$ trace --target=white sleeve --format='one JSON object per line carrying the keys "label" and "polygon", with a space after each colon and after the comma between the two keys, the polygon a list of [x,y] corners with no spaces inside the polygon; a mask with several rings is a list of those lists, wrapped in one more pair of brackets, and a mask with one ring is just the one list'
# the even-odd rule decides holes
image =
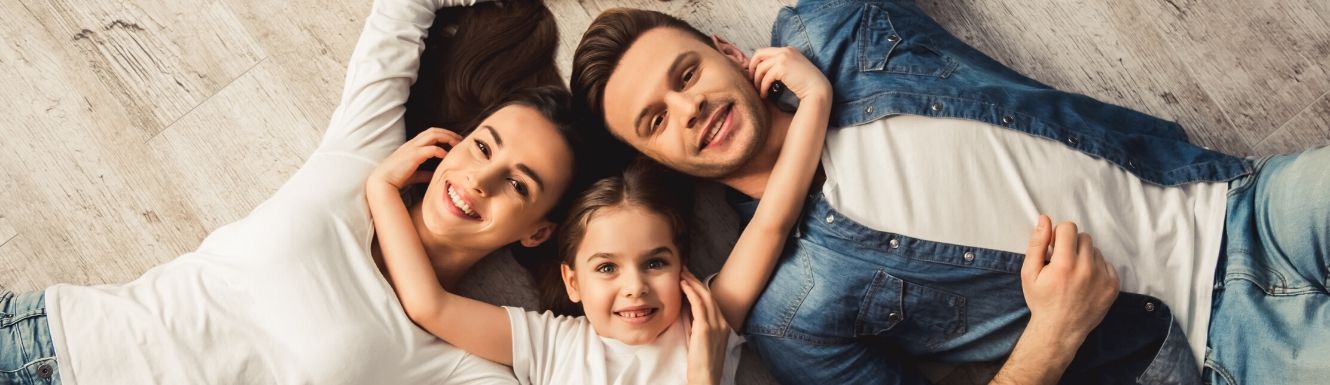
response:
{"label": "white sleeve", "polygon": [[410,87],[417,77],[421,52],[424,48],[424,39],[435,18],[435,11],[445,6],[472,5],[477,0],[376,0],[349,62],[341,100],[332,116],[318,151],[342,151],[355,153],[377,163],[403,143],[405,138],[403,118]]}
{"label": "white sleeve", "polygon": [[605,359],[587,356],[587,345],[588,337],[594,338],[594,332],[584,317],[555,316],[551,311],[537,313],[514,307],[505,307],[508,313],[512,335],[513,364],[512,369],[519,384],[526,385],[539,385],[569,382],[568,373],[575,370],[570,365],[578,365],[580,360]]}

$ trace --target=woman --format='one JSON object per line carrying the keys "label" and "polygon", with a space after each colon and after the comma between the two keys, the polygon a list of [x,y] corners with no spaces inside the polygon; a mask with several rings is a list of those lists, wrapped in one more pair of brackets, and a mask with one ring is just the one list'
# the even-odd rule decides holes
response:
{"label": "woman", "polygon": [[[403,142],[404,111],[427,31],[440,7],[474,3],[469,0],[377,0],[350,63],[343,97],[318,148],[301,169],[271,198],[245,218],[213,231],[196,250],[151,270],[128,284],[87,287],[62,284],[37,292],[0,297],[0,383],[214,384],[514,383],[511,370],[444,344],[409,321],[374,258],[377,247],[362,187],[376,165]],[[478,121],[486,127],[471,133],[495,142],[488,156],[441,169],[451,177],[429,185],[411,210],[417,231],[431,242],[431,260],[446,285],[455,285],[465,271],[490,252],[515,242],[534,247],[548,238],[565,191],[573,184],[574,163],[564,90],[545,87],[495,101],[503,87],[541,81],[527,72],[502,73],[496,70],[467,75],[488,77],[458,97],[435,97],[433,103],[472,103],[458,112],[435,116],[441,121]],[[488,12],[521,13],[530,33],[508,35],[545,48],[546,56],[482,56],[480,60],[536,62],[553,72],[553,49],[557,36],[550,13],[540,4],[509,3]],[[437,220],[456,208],[452,198],[459,186],[467,188],[468,224]],[[507,191],[519,183],[542,184],[520,197]],[[477,32],[462,19],[456,34]],[[495,17],[484,24],[499,26],[513,21]],[[462,68],[450,62],[442,64],[445,72]],[[451,54],[465,57],[459,44]],[[499,112],[526,111],[517,116]]]}

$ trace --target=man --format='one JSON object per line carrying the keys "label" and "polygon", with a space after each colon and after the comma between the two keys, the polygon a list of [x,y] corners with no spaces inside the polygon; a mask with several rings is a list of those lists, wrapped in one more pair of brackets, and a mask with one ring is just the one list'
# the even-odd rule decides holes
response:
{"label": "man", "polygon": [[[1200,383],[1200,361],[1210,382],[1308,383],[1330,372],[1324,361],[1294,360],[1319,353],[1314,343],[1330,336],[1325,267],[1330,246],[1329,149],[1251,161],[1192,146],[1176,124],[1046,86],[1016,73],[954,38],[909,1],[804,1],[779,13],[771,45],[796,50],[821,69],[833,86],[834,102],[822,163],[826,176],[744,328],[748,339],[782,381],[790,383],[922,383],[908,361],[977,362],[1008,358],[997,380],[1042,381],[1061,376],[1066,383]],[[645,10],[610,10],[594,20],[574,55],[573,92],[616,138],[665,165],[694,176],[716,180],[751,198],[759,198],[791,115],[762,99],[769,91],[753,85],[746,54],[719,37],[709,37],[675,18]],[[1121,293],[1098,328],[1067,308],[1036,306],[1030,295],[1091,295],[1040,287],[1021,288],[1024,241],[1038,212],[1078,222],[1121,273],[1123,289],[1150,295]]]}

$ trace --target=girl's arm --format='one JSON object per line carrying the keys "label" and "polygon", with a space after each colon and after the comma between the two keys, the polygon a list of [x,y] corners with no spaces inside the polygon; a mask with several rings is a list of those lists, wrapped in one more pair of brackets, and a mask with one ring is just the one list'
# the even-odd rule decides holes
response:
{"label": "girl's arm", "polygon": [[446,143],[453,147],[463,139],[459,135],[439,128],[431,128],[405,144],[389,156],[373,173],[366,183],[367,200],[390,281],[407,315],[412,321],[432,334],[477,356],[512,366],[512,339],[508,316],[501,307],[449,293],[440,283],[400,194],[401,188],[414,183],[428,183],[434,173],[425,171],[416,171],[421,163],[431,158],[443,158],[447,153],[436,144]]}
{"label": "girl's arm", "polygon": [[787,47],[761,49],[755,52],[748,68],[764,98],[773,82],[780,81],[800,99],[800,104],[791,121],[779,156],[769,176],[755,215],[743,231],[728,258],[711,283],[711,290],[728,323],[736,330],[741,330],[749,310],[765,286],[780,254],[788,233],[800,214],[805,197],[817,169],[828,123],[831,98],[831,86],[823,74],[797,50]]}

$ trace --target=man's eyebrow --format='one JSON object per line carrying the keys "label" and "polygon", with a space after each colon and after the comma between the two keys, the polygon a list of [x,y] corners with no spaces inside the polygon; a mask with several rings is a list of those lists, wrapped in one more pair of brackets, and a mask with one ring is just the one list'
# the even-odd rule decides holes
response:
{"label": "man's eyebrow", "polygon": [[518,163],[516,166],[520,171],[524,173],[535,182],[539,189],[544,190],[545,188],[543,181],[534,171],[526,165],[522,163]]}
{"label": "man's eyebrow", "polygon": [[492,136],[495,142],[496,146],[501,147],[503,146],[503,142],[499,134],[491,126],[485,125],[480,128],[487,130]]}
{"label": "man's eyebrow", "polygon": [[[668,69],[666,75],[666,81],[669,85],[670,79],[674,75],[686,60],[697,56],[696,51],[686,51],[676,56]],[[648,114],[649,108],[643,107],[639,113],[634,122],[635,131],[639,137],[644,137],[645,134],[642,130],[642,121]]]}

